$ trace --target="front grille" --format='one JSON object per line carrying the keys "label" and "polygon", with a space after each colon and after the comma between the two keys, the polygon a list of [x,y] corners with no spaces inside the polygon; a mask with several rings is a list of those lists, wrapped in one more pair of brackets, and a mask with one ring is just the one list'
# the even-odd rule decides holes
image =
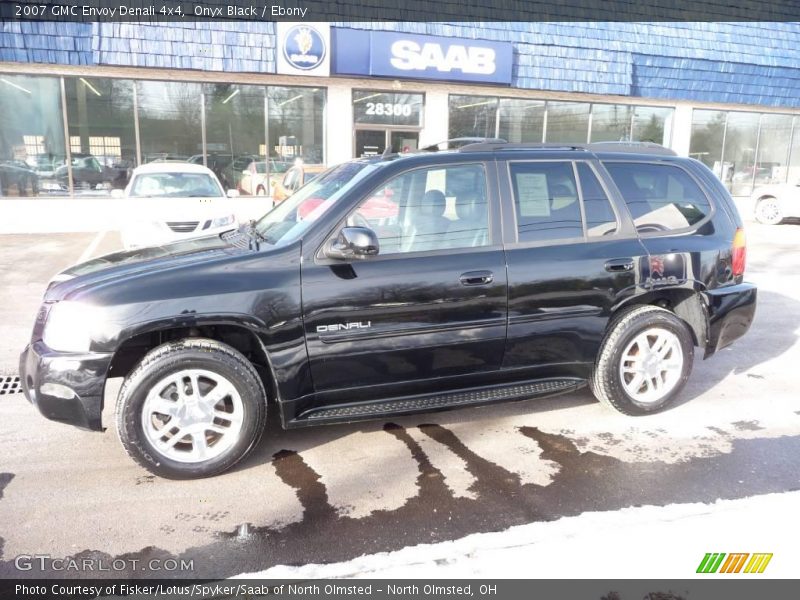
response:
{"label": "front grille", "polygon": [[0,375],[0,395],[8,395],[22,392],[20,380],[19,376],[4,375]]}
{"label": "front grille", "polygon": [[199,222],[197,221],[192,221],[190,222],[167,222],[167,226],[173,231],[179,233],[189,233],[195,231]]}

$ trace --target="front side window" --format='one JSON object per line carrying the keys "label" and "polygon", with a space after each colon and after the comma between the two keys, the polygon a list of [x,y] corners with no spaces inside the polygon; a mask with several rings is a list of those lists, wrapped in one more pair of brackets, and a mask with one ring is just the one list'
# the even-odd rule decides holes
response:
{"label": "front side window", "polygon": [[676,166],[665,164],[606,162],[604,165],[622,194],[630,212],[637,230],[641,233],[667,231],[687,228],[701,222],[710,212],[711,208],[707,198],[695,181],[682,169]]}
{"label": "front side window", "polygon": [[201,173],[149,173],[136,176],[132,184],[129,196],[142,198],[153,197],[189,198],[194,197],[219,197],[223,196],[221,189],[211,176]]}
{"label": "front side window", "polygon": [[452,165],[411,171],[393,178],[360,204],[348,220],[348,225],[371,227],[379,237],[381,255],[486,246],[489,242],[487,190],[484,170],[481,165]]}
{"label": "front side window", "polygon": [[517,220],[518,237],[520,242],[529,242],[583,237],[583,228],[580,204],[572,163],[566,162],[532,162],[510,163],[510,170]]}

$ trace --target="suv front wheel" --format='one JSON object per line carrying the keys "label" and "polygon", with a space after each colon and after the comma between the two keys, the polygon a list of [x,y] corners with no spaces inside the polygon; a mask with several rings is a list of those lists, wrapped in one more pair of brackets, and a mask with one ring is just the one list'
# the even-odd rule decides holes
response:
{"label": "suv front wheel", "polygon": [[122,444],[131,457],[151,472],[164,477],[180,479],[205,477],[218,474],[230,468],[245,456],[257,443],[264,429],[266,417],[266,403],[263,385],[252,364],[235,349],[214,340],[194,338],[165,344],[150,351],[126,379],[120,391],[116,409],[117,429]]}
{"label": "suv front wheel", "polygon": [[640,415],[654,412],[663,409],[680,393],[691,372],[694,354],[693,338],[688,326],[670,311],[650,305],[635,308],[623,314],[613,322],[601,346],[590,385],[595,396],[603,403],[625,414]]}

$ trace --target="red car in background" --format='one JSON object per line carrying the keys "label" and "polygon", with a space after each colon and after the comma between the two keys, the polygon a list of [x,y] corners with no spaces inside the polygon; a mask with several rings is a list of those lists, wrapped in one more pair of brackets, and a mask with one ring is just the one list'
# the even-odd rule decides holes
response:
{"label": "red car in background", "polygon": [[[398,207],[397,203],[391,200],[393,193],[392,189],[386,188],[381,193],[377,194],[368,200],[357,213],[367,221],[370,226],[374,227],[383,225],[390,219],[397,217],[398,213]],[[298,216],[302,219],[306,218],[325,201],[320,198],[316,198],[312,197],[304,201],[298,208]]]}

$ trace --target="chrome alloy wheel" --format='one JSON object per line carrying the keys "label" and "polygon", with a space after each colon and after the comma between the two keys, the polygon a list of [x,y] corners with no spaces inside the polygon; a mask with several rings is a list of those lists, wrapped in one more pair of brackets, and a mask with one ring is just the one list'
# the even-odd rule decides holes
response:
{"label": "chrome alloy wheel", "polygon": [[156,451],[164,457],[181,463],[201,463],[219,456],[236,444],[240,436],[243,422],[243,402],[237,390],[229,380],[215,372],[197,369],[188,369],[172,374],[160,380],[151,388],[143,405],[141,416],[144,434]]}
{"label": "chrome alloy wheel", "polygon": [[679,338],[669,330],[654,326],[637,335],[625,348],[620,363],[620,379],[627,394],[638,403],[645,404],[656,403],[672,391],[680,380],[684,363],[683,352]]}

